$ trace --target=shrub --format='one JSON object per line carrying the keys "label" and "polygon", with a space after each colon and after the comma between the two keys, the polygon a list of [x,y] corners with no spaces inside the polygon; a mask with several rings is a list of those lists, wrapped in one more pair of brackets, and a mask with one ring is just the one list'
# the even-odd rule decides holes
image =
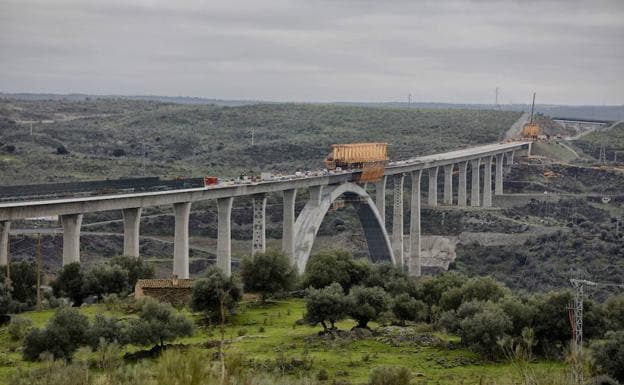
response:
{"label": "shrub", "polygon": [[110,265],[118,265],[128,272],[128,291],[131,292],[134,288],[138,279],[147,279],[154,278],[154,268],[148,264],[140,257],[120,256],[116,256],[109,261]]}
{"label": "shrub", "polygon": [[409,385],[411,380],[411,374],[408,368],[401,366],[381,366],[373,369],[370,374],[369,381],[369,385]]}
{"label": "shrub", "polygon": [[10,325],[9,323],[8,330],[9,334],[13,340],[20,341],[25,337],[32,325],[32,320],[26,317],[14,316],[11,320]]}
{"label": "shrub", "polygon": [[410,321],[421,322],[427,320],[428,312],[427,305],[423,301],[412,298],[406,292],[396,297],[393,302],[392,311],[394,314],[401,322],[404,326],[405,321]]}
{"label": "shrub", "polygon": [[166,341],[173,340],[179,337],[187,336],[191,336],[193,332],[193,323],[181,314],[177,314],[170,304],[160,303],[151,298],[147,298],[142,301],[139,317],[141,318],[129,320],[128,333],[128,342],[138,345],[158,345],[162,348]]}
{"label": "shrub", "polygon": [[605,303],[604,308],[607,325],[608,330],[624,330],[624,293],[619,295],[611,296]]}
{"label": "shrub", "polygon": [[11,295],[13,300],[30,305],[31,306],[35,304],[36,298],[37,269],[35,263],[23,260],[24,261],[15,262],[11,263],[10,269],[11,281],[11,288],[12,290]]}
{"label": "shrub", "polygon": [[295,271],[288,258],[284,253],[277,251],[268,251],[265,253],[258,253],[249,258],[245,258],[242,263],[241,272],[244,286],[246,291],[256,292],[260,293],[264,302],[269,295],[290,290],[294,287],[297,276]]}
{"label": "shrub", "polygon": [[220,307],[222,302],[226,312],[231,312],[242,297],[242,291],[237,281],[232,277],[227,277],[219,268],[213,267],[207,270],[205,277],[196,281],[193,286],[190,306],[195,311],[200,311],[205,313],[208,319],[215,321],[220,321]]}
{"label": "shrub", "polygon": [[126,151],[118,148],[113,150],[112,155],[115,157],[119,157],[124,156],[126,155]]}
{"label": "shrub", "polygon": [[78,263],[71,263],[64,266],[63,267],[55,280],[51,284],[55,296],[60,297],[66,297],[71,299],[75,305],[80,305],[84,297],[83,292],[84,279],[80,264]]}
{"label": "shrub", "polygon": [[65,147],[61,145],[62,146],[58,146],[56,150],[56,154],[61,155],[68,154],[69,152]]}
{"label": "shrub", "polygon": [[348,301],[339,283],[334,283],[322,289],[307,288],[305,296],[306,310],[305,318],[307,322],[313,325],[321,323],[325,331],[329,330],[325,321],[329,321],[332,329],[335,329],[335,322],[345,318],[348,306]]}
{"label": "shrub", "polygon": [[472,349],[493,359],[499,352],[498,340],[502,338],[511,331],[513,325],[510,318],[504,311],[500,305],[490,302],[480,302],[480,308],[472,315],[465,317],[460,323],[460,334],[463,343]]}
{"label": "shrub", "polygon": [[352,286],[362,284],[369,275],[371,269],[369,264],[365,261],[355,260],[349,251],[341,250],[323,252],[312,256],[307,264],[305,274],[303,278],[303,286],[319,289],[326,287],[335,282],[339,283],[347,293]]}
{"label": "shrub", "polygon": [[14,145],[6,145],[4,148],[5,151],[9,153],[11,153],[15,152],[16,148]]}
{"label": "shrub", "polygon": [[384,288],[385,291],[393,295],[397,295],[408,292],[409,284],[409,279],[406,273],[392,263],[383,263],[372,265],[370,272],[363,282],[364,286],[373,287],[377,286]]}
{"label": "shrub", "polygon": [[125,340],[122,329],[122,326],[117,318],[113,317],[108,317],[101,314],[97,314],[86,333],[86,342],[94,351],[103,343],[123,343]]}
{"label": "shrub", "polygon": [[[3,282],[0,282],[0,316],[2,316],[8,314],[11,303],[11,290],[9,286]],[[1,322],[0,322],[1,325],[3,323]]]}
{"label": "shrub", "polygon": [[610,331],[606,333],[604,341],[594,343],[592,346],[594,353],[595,360],[599,370],[605,374],[611,376],[620,382],[624,381],[624,330],[618,331]]}
{"label": "shrub", "polygon": [[83,297],[87,295],[95,295],[100,299],[106,294],[118,294],[126,292],[128,289],[128,272],[118,265],[113,265],[103,264],[95,266],[84,275],[83,289],[82,292]]}
{"label": "shrub", "polygon": [[354,286],[348,296],[348,313],[352,318],[358,322],[357,328],[366,328],[369,321],[379,319],[381,315],[388,311],[390,307],[391,299],[389,295],[381,287],[370,287]]}

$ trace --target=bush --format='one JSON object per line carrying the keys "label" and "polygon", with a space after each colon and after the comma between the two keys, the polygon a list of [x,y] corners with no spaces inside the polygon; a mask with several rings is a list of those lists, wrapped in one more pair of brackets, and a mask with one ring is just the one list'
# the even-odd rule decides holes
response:
{"label": "bush", "polygon": [[467,316],[460,321],[460,326],[459,331],[463,343],[472,349],[491,358],[495,358],[500,351],[497,341],[507,335],[513,329],[512,321],[499,304],[488,302],[472,302],[479,304],[479,308],[474,314]]}
{"label": "bush", "polygon": [[65,146],[60,145],[62,146],[57,147],[56,152],[56,154],[60,155],[64,155],[69,153]]}
{"label": "bush", "polygon": [[405,325],[405,321],[409,321],[422,322],[426,320],[428,316],[428,310],[427,306],[423,301],[412,298],[407,293],[403,293],[394,299],[392,309],[393,314],[398,318],[402,325]]}
{"label": "bush", "polygon": [[106,294],[118,294],[125,293],[128,289],[128,272],[119,265],[113,265],[103,264],[101,265],[96,265],[84,275],[84,280],[83,285],[82,296],[95,295],[100,299]]}
{"label": "bush", "polygon": [[22,260],[24,261],[15,262],[11,263],[10,269],[11,281],[11,287],[12,291],[11,295],[13,300],[33,306],[36,301],[36,293],[37,271],[35,262],[31,262]]}
{"label": "bush", "polygon": [[624,293],[619,295],[612,296],[605,302],[604,309],[607,325],[607,330],[624,330]]}
{"label": "bush", "polygon": [[54,359],[60,359],[71,360],[73,354],[80,346],[85,344],[88,325],[88,319],[75,308],[62,307],[57,310],[52,318],[48,323],[45,329],[33,329],[26,335],[23,353],[25,359],[32,361],[37,360],[43,352],[47,352],[53,355]]}
{"label": "bush", "polygon": [[224,273],[216,267],[212,267],[206,272],[205,277],[196,281],[193,286],[190,306],[195,311],[200,311],[205,313],[208,319],[218,322],[220,319],[220,307],[222,302],[226,312],[231,312],[236,306],[242,297],[242,291],[237,281],[232,277],[226,277]]}
{"label": "bush", "polygon": [[84,278],[80,264],[75,262],[68,264],[63,267],[55,280],[51,284],[55,296],[60,297],[66,297],[71,299],[73,303],[77,306],[81,304],[84,297],[83,292]]}
{"label": "bush", "polygon": [[265,253],[258,253],[250,257],[246,258],[242,261],[241,274],[245,290],[260,293],[263,301],[270,295],[290,290],[295,286],[297,276],[296,272],[291,264],[289,259],[284,253],[277,251],[268,251]]}
{"label": "bush", "polygon": [[12,340],[21,341],[25,337],[32,325],[31,319],[23,317],[17,316],[13,316],[8,327],[8,332]]}
{"label": "bush", "polygon": [[118,148],[113,150],[112,155],[115,157],[119,157],[124,156],[126,155],[126,151]]}
{"label": "bush", "polygon": [[342,250],[323,252],[312,256],[308,262],[303,280],[303,287],[312,287],[318,289],[326,287],[335,282],[339,283],[347,293],[352,286],[361,284],[369,277],[371,268],[367,261],[355,260],[350,252]]}
{"label": "bush", "polygon": [[409,279],[406,273],[392,263],[382,263],[373,265],[370,269],[370,272],[363,282],[364,286],[370,287],[374,287],[376,286],[384,288],[385,291],[393,295],[397,295],[408,292],[409,284]]}
{"label": "bush", "polygon": [[594,343],[592,347],[594,351],[595,362],[601,372],[610,376],[621,382],[624,382],[624,330],[618,331],[610,331],[606,333],[604,341]]}
{"label": "bush", "polygon": [[357,328],[368,328],[367,323],[372,320],[378,320],[383,314],[389,310],[391,302],[390,296],[380,287],[370,287],[354,286],[348,296],[348,314],[358,323]]}
{"label": "bush", "polygon": [[128,292],[133,291],[138,279],[149,279],[154,278],[154,268],[148,264],[140,257],[116,256],[109,261],[110,265],[118,265],[128,272]]}
{"label": "bush", "polygon": [[348,301],[340,285],[336,282],[322,289],[307,288],[305,296],[306,310],[305,318],[307,322],[313,325],[321,323],[325,331],[329,330],[325,321],[329,321],[332,329],[335,329],[335,323],[340,320],[346,317],[348,305]]}
{"label": "bush", "polygon": [[113,343],[118,343],[123,344],[125,341],[122,326],[117,318],[113,317],[108,317],[101,314],[97,314],[86,333],[86,343],[95,351],[103,342],[108,344]]}
{"label": "bush", "polygon": [[162,348],[165,342],[181,337],[187,336],[191,336],[193,332],[193,323],[181,314],[177,314],[170,304],[161,303],[151,298],[147,298],[142,301],[139,317],[141,318],[129,320],[128,333],[128,342],[138,345],[158,345]]}
{"label": "bush", "polygon": [[381,366],[373,369],[370,374],[369,381],[369,385],[409,385],[411,380],[411,374],[408,368],[401,366]]}
{"label": "bush", "polygon": [[[2,316],[8,314],[11,303],[11,290],[9,286],[3,282],[0,282],[0,316]],[[1,321],[0,324],[2,324]]]}

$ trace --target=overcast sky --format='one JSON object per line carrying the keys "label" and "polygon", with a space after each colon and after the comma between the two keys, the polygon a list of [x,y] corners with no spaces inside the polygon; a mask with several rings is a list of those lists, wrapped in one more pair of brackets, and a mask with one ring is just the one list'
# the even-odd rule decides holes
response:
{"label": "overcast sky", "polygon": [[495,87],[500,87],[500,102],[527,103],[533,90],[538,93],[538,102],[569,104],[624,104],[624,0],[478,0],[466,1],[444,0],[263,0],[245,1],[231,0],[199,1],[163,0],[0,0],[0,91],[108,94],[142,94],[284,101],[406,101],[410,92],[414,101],[494,103]]}

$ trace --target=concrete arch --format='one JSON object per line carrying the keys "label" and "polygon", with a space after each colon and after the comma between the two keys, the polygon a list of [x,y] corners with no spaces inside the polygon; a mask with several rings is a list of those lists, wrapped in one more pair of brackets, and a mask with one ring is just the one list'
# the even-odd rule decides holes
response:
{"label": "concrete arch", "polygon": [[358,215],[362,225],[369,249],[370,257],[374,262],[383,261],[390,261],[396,263],[389,238],[381,217],[374,202],[363,188],[353,183],[345,183],[338,185],[324,186],[318,199],[310,199],[297,218],[295,224],[295,244],[294,263],[299,273],[304,273],[318,230],[332,203],[342,195],[361,198],[362,202],[358,209]]}

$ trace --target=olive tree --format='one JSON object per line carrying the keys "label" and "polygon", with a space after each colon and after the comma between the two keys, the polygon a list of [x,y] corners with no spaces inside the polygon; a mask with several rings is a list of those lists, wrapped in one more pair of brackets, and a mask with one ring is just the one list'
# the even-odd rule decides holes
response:
{"label": "olive tree", "polygon": [[181,314],[177,314],[174,308],[169,304],[162,303],[150,298],[146,298],[142,304],[138,319],[133,319],[129,321],[128,330],[128,342],[138,345],[158,345],[163,349],[165,341],[170,341],[180,337],[191,336],[193,332],[193,323]]}
{"label": "olive tree", "polygon": [[390,309],[391,299],[382,287],[372,287],[354,286],[351,290],[348,297],[348,314],[358,323],[357,328],[368,328],[368,322],[374,320],[378,320],[382,314],[386,312]]}
{"label": "olive tree", "polygon": [[291,264],[289,259],[283,252],[271,250],[264,253],[256,253],[251,257],[245,258],[242,262],[241,274],[245,290],[246,291],[256,292],[261,294],[262,301],[264,302],[268,296],[277,293],[292,290],[296,282],[297,277],[296,272]]}
{"label": "olive tree", "polygon": [[326,320],[330,323],[332,329],[336,329],[335,323],[347,316],[348,300],[340,284],[334,283],[322,289],[307,288],[305,296],[306,310],[305,318],[307,322],[313,325],[320,323],[323,327],[324,331],[328,331]]}
{"label": "olive tree", "polygon": [[218,268],[212,266],[207,272],[203,278],[197,280],[193,286],[190,304],[193,310],[204,312],[209,320],[217,322],[220,318],[222,306],[225,311],[231,312],[242,297],[242,290],[239,284],[234,277],[228,277]]}

